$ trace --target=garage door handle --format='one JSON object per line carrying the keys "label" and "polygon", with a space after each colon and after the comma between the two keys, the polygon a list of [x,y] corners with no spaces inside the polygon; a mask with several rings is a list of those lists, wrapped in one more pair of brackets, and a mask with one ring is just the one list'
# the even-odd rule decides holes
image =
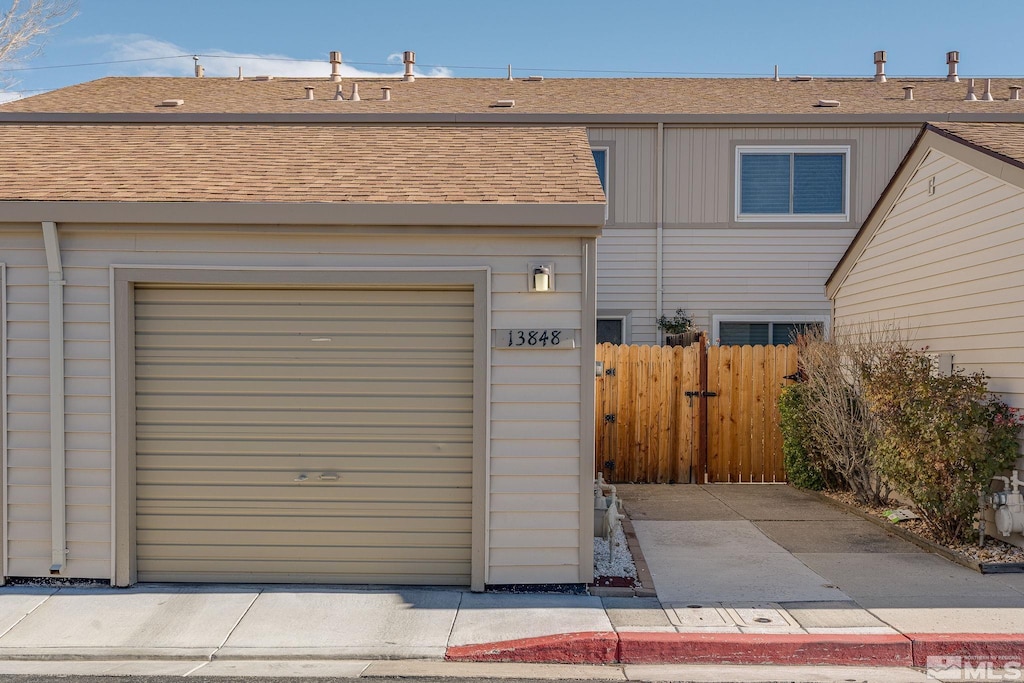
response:
{"label": "garage door handle", "polygon": [[341,477],[336,473],[325,472],[320,474],[318,478],[322,481],[335,481]]}

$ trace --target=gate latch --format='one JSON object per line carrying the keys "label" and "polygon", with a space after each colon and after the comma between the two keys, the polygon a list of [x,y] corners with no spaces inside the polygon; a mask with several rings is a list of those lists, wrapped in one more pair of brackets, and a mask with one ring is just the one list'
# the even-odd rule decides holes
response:
{"label": "gate latch", "polygon": [[616,415],[614,414],[606,414],[604,417],[604,421],[607,423],[615,423],[616,421]]}

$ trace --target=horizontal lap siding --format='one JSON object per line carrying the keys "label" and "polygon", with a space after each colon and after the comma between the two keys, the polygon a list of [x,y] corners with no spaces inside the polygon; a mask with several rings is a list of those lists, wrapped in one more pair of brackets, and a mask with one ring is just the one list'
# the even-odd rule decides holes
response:
{"label": "horizontal lap siding", "polygon": [[[894,322],[906,329],[916,345],[927,345],[932,352],[953,352],[956,365],[970,371],[982,370],[991,376],[990,388],[1015,406],[1024,408],[1024,308],[1024,191],[934,150],[929,153],[839,289],[835,301],[836,323],[846,325],[871,321]],[[927,194],[930,178],[936,178],[935,195]]]}
{"label": "horizontal lap siding", "polygon": [[[666,125],[664,131],[664,194],[663,313],[671,315],[676,308],[685,308],[699,326],[710,329],[715,314],[827,314],[830,307],[823,291],[826,280],[919,133],[919,126],[871,127],[693,127]],[[596,127],[589,130],[592,143],[614,142],[610,194],[613,203],[609,223],[598,243],[598,310],[604,312],[631,311],[631,343],[658,343],[656,325],[656,206],[657,129]],[[852,144],[851,221],[840,225],[810,227],[794,224],[753,228],[734,224],[734,147],[736,143]]]}
{"label": "horizontal lap siding", "polygon": [[[310,233],[281,235],[196,229],[180,231],[146,227],[106,231],[61,225],[62,252],[66,271],[67,373],[69,472],[69,498],[78,501],[69,511],[82,524],[81,543],[70,541],[69,571],[81,566],[92,578],[109,578],[109,538],[110,378],[108,308],[109,264],[297,267],[453,267],[490,265],[492,269],[492,328],[538,327],[579,328],[583,280],[578,239],[494,238],[480,241],[456,237],[357,237]],[[489,583],[578,581],[578,543],[565,541],[579,529],[579,446],[580,350],[563,351],[495,351],[492,358],[491,485],[491,528],[504,531],[492,538]],[[12,295],[31,299],[23,309],[24,322],[46,322],[46,268],[39,236],[36,273],[31,277],[8,266],[9,277],[33,288]],[[19,362],[26,372],[10,385],[23,391],[27,401],[45,396],[48,389],[45,338],[41,353],[34,342],[21,347],[28,357]],[[527,294],[527,263],[540,259],[555,263],[556,293],[541,296]],[[48,529],[43,524],[26,531],[32,544],[24,575],[43,576],[48,566]],[[48,467],[48,430],[19,432],[24,446],[11,452],[20,459]],[[48,521],[48,487],[23,486],[11,494],[37,502],[18,512],[36,511],[36,521]],[[29,412],[17,419],[22,426],[39,417]]]}

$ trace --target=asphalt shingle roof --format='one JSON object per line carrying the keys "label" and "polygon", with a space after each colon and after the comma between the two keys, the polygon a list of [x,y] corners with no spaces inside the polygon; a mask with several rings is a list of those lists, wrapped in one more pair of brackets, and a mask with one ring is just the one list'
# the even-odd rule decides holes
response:
{"label": "asphalt shingle roof", "polygon": [[979,147],[1017,162],[1017,165],[1024,166],[1024,124],[1012,123],[929,123],[930,127],[937,129],[975,146]]}
{"label": "asphalt shingle roof", "polygon": [[[350,97],[354,81],[359,83],[361,102],[333,100],[337,85],[326,79],[278,78],[266,81],[221,78],[109,77],[22,99],[0,106],[0,112],[153,113],[169,116],[185,113],[254,113],[361,114],[490,113],[498,120],[503,113],[534,114],[811,114],[825,118],[838,114],[1024,113],[1024,100],[1009,100],[1011,85],[1024,85],[1024,80],[992,79],[993,101],[965,101],[967,82],[951,83],[941,79],[891,78],[886,84],[867,79],[816,78],[810,81],[739,78],[615,78],[547,79],[540,81],[470,78],[418,78],[414,83],[395,79],[346,79],[342,84],[344,97]],[[166,99],[184,99],[183,107],[157,107]],[[497,100],[516,100],[511,109],[493,107]],[[840,100],[839,108],[817,106],[822,100]],[[391,87],[391,101],[381,100],[381,87]],[[914,86],[913,100],[904,99],[904,86]],[[313,87],[315,100],[305,100],[305,87]],[[980,79],[975,86],[980,99],[986,83]]]}
{"label": "asphalt shingle roof", "polygon": [[0,124],[0,201],[327,202],[501,204],[542,203],[604,203],[604,195],[594,165],[585,128],[567,126],[494,126],[258,125]]}

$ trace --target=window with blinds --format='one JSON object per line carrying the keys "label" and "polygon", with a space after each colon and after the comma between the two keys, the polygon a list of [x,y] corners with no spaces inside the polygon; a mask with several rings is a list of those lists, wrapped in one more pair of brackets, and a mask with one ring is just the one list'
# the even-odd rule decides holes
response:
{"label": "window with blinds", "polygon": [[815,147],[739,146],[737,150],[736,217],[737,221],[849,221],[849,146]]}

